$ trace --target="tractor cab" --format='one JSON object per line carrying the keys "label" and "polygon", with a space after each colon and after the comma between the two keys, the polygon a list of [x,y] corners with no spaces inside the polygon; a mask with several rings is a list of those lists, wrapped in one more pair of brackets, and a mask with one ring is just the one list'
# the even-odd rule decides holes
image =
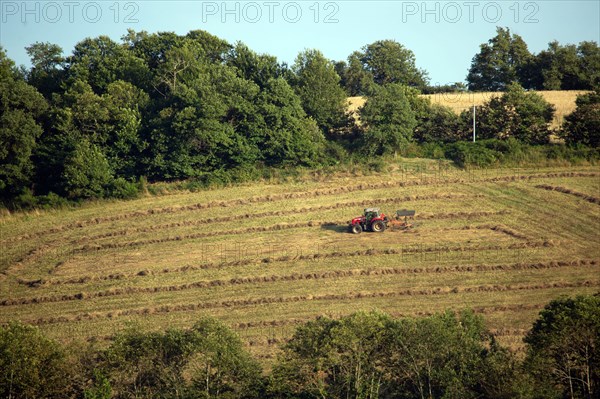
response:
{"label": "tractor cab", "polygon": [[364,216],[367,222],[371,221],[372,219],[380,217],[380,209],[378,208],[365,208],[364,211]]}

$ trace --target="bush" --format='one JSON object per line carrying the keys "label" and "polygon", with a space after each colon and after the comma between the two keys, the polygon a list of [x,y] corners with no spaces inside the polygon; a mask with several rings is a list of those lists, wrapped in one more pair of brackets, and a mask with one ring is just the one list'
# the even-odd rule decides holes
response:
{"label": "bush", "polygon": [[77,146],[67,159],[65,163],[63,178],[64,180],[64,187],[68,198],[76,199],[101,198],[105,196],[107,186],[111,183],[112,175],[108,161],[100,149],[95,145],[84,139],[77,144]]}
{"label": "bush", "polygon": [[435,104],[428,106],[427,112],[417,119],[417,125],[413,134],[415,139],[419,142],[440,142],[447,143],[467,139],[465,135],[469,133],[461,131],[460,117],[454,113],[451,108]]}
{"label": "bush", "polygon": [[525,339],[527,346],[527,353],[526,364],[534,375],[540,397],[596,398],[600,396],[600,296],[581,296],[574,298],[564,298],[553,301],[544,308]]}
{"label": "bush", "polygon": [[577,97],[576,104],[577,106],[574,112],[565,117],[565,123],[560,135],[564,138],[566,143],[571,144],[582,144],[594,147],[600,147],[600,87],[595,92],[582,95]]}
{"label": "bush", "polygon": [[[502,96],[492,98],[482,106],[477,107],[476,116],[476,134],[478,139],[503,139],[514,138],[529,144],[541,144],[548,143],[551,132],[549,126],[554,114],[554,107],[538,94],[525,92],[518,84],[512,84]],[[472,110],[466,110],[460,115],[465,131],[472,133]]]}
{"label": "bush", "polygon": [[493,165],[500,159],[500,152],[488,148],[481,142],[471,143],[473,142],[459,142],[448,146],[447,145],[445,153],[446,158],[451,159],[454,163],[460,167],[469,167],[473,166],[478,167],[487,167]]}
{"label": "bush", "polygon": [[121,177],[120,177],[113,180],[109,185],[107,189],[107,193],[109,197],[117,198],[122,199],[131,199],[139,197],[139,183],[130,182]]}
{"label": "bush", "polygon": [[0,397],[7,398],[60,398],[69,397],[71,392],[70,379],[70,372],[63,349],[55,342],[43,336],[39,329],[16,322],[12,322],[7,326],[0,327],[0,380]]}
{"label": "bush", "polygon": [[45,209],[59,208],[63,208],[68,206],[72,203],[67,200],[67,199],[56,194],[51,192],[46,195],[36,197],[37,203],[38,206]]}

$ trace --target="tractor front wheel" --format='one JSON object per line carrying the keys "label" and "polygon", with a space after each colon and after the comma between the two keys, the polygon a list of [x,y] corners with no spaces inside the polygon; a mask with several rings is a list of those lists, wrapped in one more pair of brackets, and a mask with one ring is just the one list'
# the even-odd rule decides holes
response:
{"label": "tractor front wheel", "polygon": [[372,231],[375,232],[384,232],[386,228],[386,224],[381,220],[380,220],[373,222],[373,224],[371,226]]}
{"label": "tractor front wheel", "polygon": [[359,234],[363,231],[362,226],[358,223],[351,226],[351,232],[354,234]]}

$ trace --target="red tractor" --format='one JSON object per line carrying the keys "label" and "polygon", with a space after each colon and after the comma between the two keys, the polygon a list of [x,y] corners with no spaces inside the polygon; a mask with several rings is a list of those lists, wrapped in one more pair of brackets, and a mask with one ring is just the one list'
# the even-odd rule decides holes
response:
{"label": "red tractor", "polygon": [[413,222],[409,222],[408,218],[414,219],[415,211],[403,209],[396,211],[395,219],[391,220],[377,208],[366,208],[364,211],[364,215],[352,219],[349,223],[350,233],[359,234],[363,231],[383,232],[390,226],[394,229],[400,229],[405,230],[413,227]]}
{"label": "red tractor", "polygon": [[380,212],[379,208],[366,208],[364,211],[364,215],[354,218],[348,223],[350,223],[349,227],[351,232],[355,234],[359,234],[363,231],[384,232],[386,229],[389,222],[388,217],[384,214]]}

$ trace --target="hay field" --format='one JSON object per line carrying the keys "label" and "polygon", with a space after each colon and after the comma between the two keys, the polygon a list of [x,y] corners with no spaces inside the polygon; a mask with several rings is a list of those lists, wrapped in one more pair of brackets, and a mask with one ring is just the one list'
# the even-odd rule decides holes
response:
{"label": "hay field", "polygon": [[[459,114],[463,111],[470,108],[474,105],[481,105],[495,96],[501,95],[501,93],[495,92],[458,92],[456,93],[440,93],[428,95],[423,95],[423,97],[429,98],[433,104],[438,104],[450,107],[455,113]],[[554,119],[550,127],[557,130],[562,124],[565,116],[575,110],[575,100],[578,95],[586,93],[586,91],[540,91],[539,93],[547,101],[556,107]],[[350,112],[356,112],[365,102],[365,97],[349,97],[348,99]]]}
{"label": "hay field", "polygon": [[[202,315],[216,316],[237,331],[255,356],[268,365],[277,353],[278,345],[290,336],[298,323],[323,315],[338,317],[360,310],[378,309],[394,315],[424,315],[448,309],[474,308],[502,342],[519,351],[522,337],[545,303],[560,296],[600,291],[600,169],[592,167],[539,169],[462,171],[438,162],[414,161],[393,163],[386,172],[370,176],[347,174],[283,184],[265,182],[194,193],[184,192],[129,201],[89,203],[77,209],[0,216],[0,323],[15,319],[40,326],[48,335],[65,343],[106,342],[118,331],[131,323],[148,330],[190,326]],[[417,226],[411,230],[388,230],[383,233],[348,234],[345,222],[368,206],[378,206],[389,213],[402,208],[415,209]]]}

